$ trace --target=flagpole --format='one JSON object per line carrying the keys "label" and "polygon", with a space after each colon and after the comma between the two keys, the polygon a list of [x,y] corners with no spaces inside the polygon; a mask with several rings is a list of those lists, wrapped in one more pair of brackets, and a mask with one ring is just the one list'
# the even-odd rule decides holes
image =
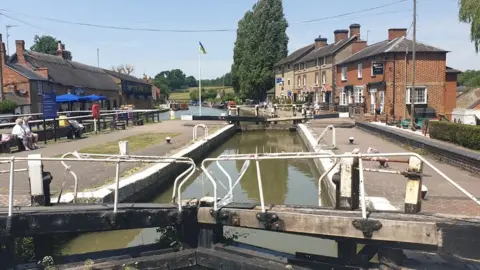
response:
{"label": "flagpole", "polygon": [[202,107],[201,90],[201,54],[199,51],[198,56],[198,60],[199,76],[199,114],[201,117],[202,113]]}

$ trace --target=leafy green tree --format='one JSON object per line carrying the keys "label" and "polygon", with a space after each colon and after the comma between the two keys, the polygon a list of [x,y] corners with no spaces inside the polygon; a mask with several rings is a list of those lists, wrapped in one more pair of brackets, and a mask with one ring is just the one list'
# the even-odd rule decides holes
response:
{"label": "leafy green tree", "polygon": [[191,87],[197,87],[198,85],[196,78],[193,76],[188,76],[187,78],[186,76],[185,82],[186,86]]}
{"label": "leafy green tree", "polygon": [[253,11],[247,11],[242,19],[238,23],[237,37],[234,49],[234,62],[232,66],[232,84],[236,93],[240,94],[241,98],[251,98],[259,100],[264,99],[268,90],[274,87],[274,81],[273,64],[287,56],[288,37],[286,31],[288,24],[284,16],[282,2],[281,0],[262,0],[253,5]]}
{"label": "leafy green tree", "polygon": [[181,69],[173,69],[168,73],[167,78],[169,82],[169,86],[174,90],[182,88],[185,84],[186,76]]}
{"label": "leafy green tree", "polygon": [[458,79],[458,84],[463,86],[470,87],[480,87],[480,70],[466,70],[466,71],[458,75],[457,81]]}
{"label": "leafy green tree", "polygon": [[[58,46],[58,40],[52,36],[44,35],[40,36],[36,35],[34,37],[34,43],[30,48],[30,50],[37,52],[48,54],[55,55],[57,54]],[[66,59],[71,60],[72,60],[72,55],[70,51],[64,50],[64,55]]]}
{"label": "leafy green tree", "polygon": [[480,43],[480,2],[477,0],[459,0],[459,20],[462,22],[467,23],[471,25],[470,36],[471,40],[474,44],[475,49],[478,54]]}

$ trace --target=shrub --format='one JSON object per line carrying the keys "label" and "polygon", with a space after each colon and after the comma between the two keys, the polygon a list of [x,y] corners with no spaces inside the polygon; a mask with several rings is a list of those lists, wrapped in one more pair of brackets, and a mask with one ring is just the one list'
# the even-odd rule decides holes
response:
{"label": "shrub", "polygon": [[10,100],[4,100],[0,102],[0,113],[13,113],[14,111],[18,106],[16,103]]}
{"label": "shrub", "polygon": [[454,123],[441,121],[430,121],[429,126],[429,131],[430,137],[436,139],[449,142],[471,149],[476,150],[480,150],[480,126],[476,126],[461,124]]}

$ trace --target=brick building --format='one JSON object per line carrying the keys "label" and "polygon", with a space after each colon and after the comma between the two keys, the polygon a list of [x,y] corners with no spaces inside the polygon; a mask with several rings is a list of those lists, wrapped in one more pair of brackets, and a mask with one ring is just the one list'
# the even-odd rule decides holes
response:
{"label": "brick building", "polygon": [[281,60],[274,65],[275,73],[275,98],[280,99],[289,97],[296,101],[297,92],[295,92],[294,81],[294,74],[293,63],[310,52],[316,48],[314,43],[296,50],[285,58]]}
{"label": "brick building", "polygon": [[[142,79],[137,78],[128,74],[126,74],[108,70],[105,70],[112,78],[121,90],[119,99],[121,100],[118,104],[134,104],[136,109],[148,109],[152,108],[152,85]],[[115,103],[112,107],[119,107]]]}
{"label": "brick building", "polygon": [[295,89],[302,101],[330,103],[332,90],[335,90],[335,74],[336,64],[360,50],[366,47],[366,42],[360,39],[360,24],[351,24],[349,36],[349,30],[343,29],[334,31],[334,41],[331,45],[327,43],[327,38],[318,37],[315,41],[315,49],[297,61],[294,66],[295,76]]}
{"label": "brick building", "polygon": [[[413,41],[406,38],[407,29],[388,29],[388,39],[369,46],[338,63],[336,81],[338,88],[334,103],[338,104],[339,110],[354,106],[359,108],[365,113],[374,113],[375,109],[380,109],[381,114],[395,117],[397,119],[410,117],[410,90],[412,78],[412,57]],[[446,56],[448,51],[418,42],[416,46],[416,74],[414,100],[418,115],[422,112],[428,111],[438,114],[450,114],[455,107],[456,85],[458,71],[446,67]]]}
{"label": "brick building", "polygon": [[[59,41],[57,55],[51,55],[25,50],[25,42],[22,40],[17,40],[15,53],[7,59],[5,52],[5,46],[1,42],[1,57],[3,77],[3,89],[5,97],[13,96],[17,99],[21,98],[24,102],[22,113],[37,113],[42,112],[42,93],[53,91],[58,95],[69,93],[80,95],[88,95],[93,94],[105,96],[109,98],[109,100],[102,102],[103,107],[107,109],[111,108],[112,103],[118,102],[119,98],[119,87],[103,69],[68,60],[64,58],[64,46]],[[72,109],[86,109],[84,104],[75,104]]]}

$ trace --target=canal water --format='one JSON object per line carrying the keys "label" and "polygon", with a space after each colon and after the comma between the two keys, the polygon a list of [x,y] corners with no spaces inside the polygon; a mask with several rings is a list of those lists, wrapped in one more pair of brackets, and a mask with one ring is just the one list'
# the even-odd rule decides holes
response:
{"label": "canal water", "polygon": [[[318,180],[320,176],[311,160],[292,159],[288,160],[260,160],[261,175],[265,204],[292,204],[310,206],[318,206]],[[238,133],[231,138],[208,156],[217,157],[222,154],[235,154],[279,152],[298,152],[307,151],[300,138],[295,132],[252,132]],[[332,241],[301,236],[246,229],[226,228],[226,234],[235,234],[239,237],[237,241],[292,254],[297,251],[332,256],[336,256],[336,249]],[[105,250],[115,249],[153,243],[158,239],[159,235],[155,228],[83,234],[62,247],[62,254],[74,254]],[[234,202],[259,202],[259,194],[255,163],[251,162],[241,181],[234,189]],[[213,186],[202,172],[198,171],[183,188],[182,198],[200,198],[204,196],[213,196]],[[221,164],[231,177],[234,182],[237,178],[245,161],[221,161]],[[227,179],[214,162],[206,166],[215,178],[228,186]],[[159,195],[152,201],[158,203],[171,203],[173,186]],[[218,197],[223,197],[227,192],[220,185],[217,189]],[[202,108],[202,115],[207,115],[209,109],[218,114],[222,111],[209,108]],[[324,199],[321,204],[328,204]]]}

